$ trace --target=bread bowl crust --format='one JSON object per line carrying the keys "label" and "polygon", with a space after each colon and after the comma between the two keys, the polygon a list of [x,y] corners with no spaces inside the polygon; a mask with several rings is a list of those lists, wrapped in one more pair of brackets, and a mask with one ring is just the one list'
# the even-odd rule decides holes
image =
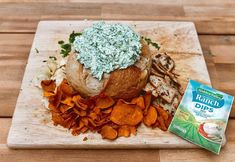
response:
{"label": "bread bowl crust", "polygon": [[75,90],[85,97],[90,96],[94,96],[103,93],[114,98],[120,98],[127,99],[132,98],[138,96],[141,90],[143,89],[147,82],[150,71],[152,61],[151,58],[151,54],[149,49],[147,45],[143,42],[142,42],[141,56],[139,60],[133,65],[125,69],[119,69],[115,70],[109,74],[104,74],[103,78],[100,81],[94,77],[92,75],[89,69],[85,69],[82,64],[79,63],[76,59],[76,53],[72,53],[69,57],[66,66],[66,76],[69,83]]}

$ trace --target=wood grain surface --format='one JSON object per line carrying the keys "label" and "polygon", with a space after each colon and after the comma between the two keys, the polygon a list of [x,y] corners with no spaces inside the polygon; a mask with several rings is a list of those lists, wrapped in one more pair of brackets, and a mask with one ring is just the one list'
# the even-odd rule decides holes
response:
{"label": "wood grain surface", "polygon": [[1,102],[0,103],[0,116],[12,116],[16,102],[19,92],[25,67],[28,57],[29,51],[31,47],[32,43],[32,40],[34,36],[33,34],[0,34],[0,64],[1,72],[0,87],[1,85],[0,98]]}
{"label": "wood grain surface", "polygon": [[35,32],[38,20],[70,20],[93,19],[132,20],[162,20],[185,21],[194,21],[197,27],[197,31],[201,34],[235,34],[235,1],[231,0],[219,0],[208,2],[201,0],[196,1],[190,0],[160,0],[156,1],[146,0],[110,0],[94,0],[90,1],[82,0],[54,0],[49,2],[45,0],[26,0],[22,1],[12,0],[1,0],[0,5],[0,32]]}
{"label": "wood grain surface", "polygon": [[[234,13],[235,9],[235,1],[231,0],[215,0],[211,1],[199,0],[160,0],[156,1],[150,0],[86,0],[52,0],[49,2],[45,0],[0,0],[0,70],[1,74],[0,81],[0,148],[0,162],[22,161],[26,162],[37,161],[57,161],[61,162],[66,161],[144,161],[164,161],[193,162],[204,161],[209,162],[222,161],[235,161],[235,138],[227,133],[228,139],[227,144],[219,156],[211,154],[210,152],[200,149],[148,150],[84,150],[9,150],[6,145],[6,139],[10,125],[13,112],[23,76],[24,68],[25,67],[37,24],[39,20],[67,20],[90,19],[115,19],[138,20],[164,20],[193,21],[196,25],[199,37],[209,72],[213,87],[231,94],[235,96],[235,77],[233,77],[235,73],[235,59],[227,56],[234,56],[235,38],[235,17]],[[234,125],[230,118],[229,125],[227,131],[234,135]],[[233,105],[231,116],[235,118],[235,106]],[[220,55],[220,59],[215,59],[216,55]]]}

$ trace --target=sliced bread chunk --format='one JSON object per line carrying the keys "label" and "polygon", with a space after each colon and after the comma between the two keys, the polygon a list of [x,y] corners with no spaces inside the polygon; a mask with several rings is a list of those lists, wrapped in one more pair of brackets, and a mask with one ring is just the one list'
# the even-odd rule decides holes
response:
{"label": "sliced bread chunk", "polygon": [[150,75],[149,79],[151,84],[156,88],[157,88],[161,85],[166,83],[165,82],[163,78],[153,75]]}
{"label": "sliced bread chunk", "polygon": [[145,87],[144,86],[144,91],[149,92],[147,91],[152,91],[156,88],[152,85],[150,84],[152,83],[147,83]]}
{"label": "sliced bread chunk", "polygon": [[156,89],[152,91],[152,95],[157,98],[159,95]]}
{"label": "sliced bread chunk", "polygon": [[160,97],[168,103],[172,103],[172,101],[176,94],[176,90],[170,86],[166,84],[162,84],[161,86],[157,87],[157,89],[156,89],[158,94],[159,94]]}

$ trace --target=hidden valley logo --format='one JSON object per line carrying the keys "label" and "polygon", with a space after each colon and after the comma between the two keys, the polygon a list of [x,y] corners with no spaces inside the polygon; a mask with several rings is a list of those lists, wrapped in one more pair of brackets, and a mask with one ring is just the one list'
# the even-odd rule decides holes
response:
{"label": "hidden valley logo", "polygon": [[193,96],[192,101],[195,102],[195,108],[199,108],[198,109],[210,112],[213,112],[214,108],[215,109],[221,108],[224,104],[224,100],[222,95],[217,93],[214,93],[205,89],[199,88],[197,88],[195,92],[194,90],[192,93]]}

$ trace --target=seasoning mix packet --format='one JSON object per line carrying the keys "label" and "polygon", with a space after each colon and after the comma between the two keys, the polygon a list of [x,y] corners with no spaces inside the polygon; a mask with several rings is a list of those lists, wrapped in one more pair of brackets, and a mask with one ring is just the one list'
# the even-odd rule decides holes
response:
{"label": "seasoning mix packet", "polygon": [[190,80],[182,100],[168,129],[171,132],[185,139],[214,153],[219,154],[222,143],[224,136],[230,112],[234,97],[197,82],[193,80]]}

